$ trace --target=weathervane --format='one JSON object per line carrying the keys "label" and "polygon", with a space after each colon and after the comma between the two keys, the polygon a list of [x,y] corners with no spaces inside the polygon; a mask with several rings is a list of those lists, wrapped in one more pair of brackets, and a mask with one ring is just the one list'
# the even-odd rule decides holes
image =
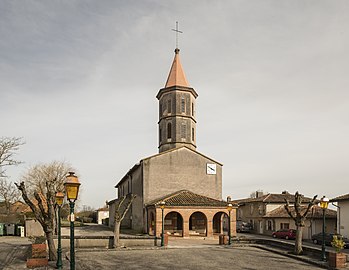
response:
{"label": "weathervane", "polygon": [[173,29],[171,30],[176,32],[176,48],[178,48],[178,33],[183,33],[183,32],[178,30],[178,21],[176,21],[176,29]]}

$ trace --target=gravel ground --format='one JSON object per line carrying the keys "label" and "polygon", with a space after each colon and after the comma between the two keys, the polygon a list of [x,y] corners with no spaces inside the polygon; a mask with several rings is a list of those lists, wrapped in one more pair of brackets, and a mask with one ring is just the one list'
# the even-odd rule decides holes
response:
{"label": "gravel ground", "polygon": [[191,269],[195,270],[210,269],[244,269],[248,270],[261,269],[279,270],[282,269],[304,270],[319,269],[318,267],[304,263],[300,261],[256,248],[250,247],[236,247],[232,248],[214,247],[208,247],[197,249],[189,248],[171,249],[133,250],[105,251],[96,252],[92,251],[87,252],[81,250],[76,253],[76,261],[77,269],[82,269],[86,270],[93,269],[179,269]]}

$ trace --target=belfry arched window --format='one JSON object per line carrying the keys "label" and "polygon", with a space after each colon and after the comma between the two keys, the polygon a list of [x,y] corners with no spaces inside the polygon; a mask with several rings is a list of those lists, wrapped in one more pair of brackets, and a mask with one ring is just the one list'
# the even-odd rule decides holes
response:
{"label": "belfry arched window", "polygon": [[171,123],[168,123],[167,126],[167,138],[170,139],[171,139],[172,130],[172,126]]}
{"label": "belfry arched window", "polygon": [[185,99],[183,98],[181,98],[181,112],[184,113],[185,113]]}

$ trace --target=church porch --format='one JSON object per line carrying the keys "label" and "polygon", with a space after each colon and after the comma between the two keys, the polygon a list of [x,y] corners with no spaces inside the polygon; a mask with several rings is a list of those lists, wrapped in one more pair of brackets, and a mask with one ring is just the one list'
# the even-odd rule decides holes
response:
{"label": "church porch", "polygon": [[[173,197],[164,198],[147,206],[147,227],[146,231],[151,235],[161,236],[162,226],[162,210],[164,217],[164,228],[165,234],[175,237],[182,237],[186,238],[191,237],[206,237],[211,238],[218,237],[219,234],[228,234],[228,217],[229,213],[226,207],[227,203],[226,202],[217,200],[199,195],[186,191],[180,191],[183,193]],[[231,232],[232,236],[236,236],[236,216],[235,214],[236,208],[233,208],[231,212]],[[161,202],[165,202],[163,211],[161,208]]]}

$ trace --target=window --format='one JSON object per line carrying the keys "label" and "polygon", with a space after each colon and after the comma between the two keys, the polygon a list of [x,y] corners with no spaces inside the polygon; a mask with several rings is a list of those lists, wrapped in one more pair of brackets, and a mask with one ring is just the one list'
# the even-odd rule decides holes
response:
{"label": "window", "polygon": [[273,229],[273,224],[271,220],[268,220],[267,223],[267,230],[272,231]]}
{"label": "window", "polygon": [[159,113],[161,117],[163,113],[163,111],[162,102],[161,104],[160,102]]}
{"label": "window", "polygon": [[252,203],[250,206],[250,214],[252,215],[254,210],[254,206]]}
{"label": "window", "polygon": [[162,130],[160,127],[159,132],[159,140],[161,143],[162,139]]}
{"label": "window", "polygon": [[192,103],[192,116],[194,116],[194,103]]}
{"label": "window", "polygon": [[167,102],[167,112],[170,113],[171,113],[171,106],[172,108],[171,104],[171,100],[170,98]]}
{"label": "window", "polygon": [[181,138],[186,138],[186,124],[184,123],[182,123],[181,128]]}
{"label": "window", "polygon": [[171,139],[171,132],[172,134],[171,127],[171,123],[168,123],[167,126],[167,138],[170,139]]}
{"label": "window", "polygon": [[258,207],[259,215],[264,215],[264,212],[263,205],[259,205]]}
{"label": "window", "polygon": [[181,112],[184,113],[185,113],[185,100],[183,97],[181,100]]}
{"label": "window", "polygon": [[192,141],[196,140],[195,139],[194,127],[193,129],[192,127]]}
{"label": "window", "polygon": [[243,215],[243,210],[242,209],[238,209],[238,218],[241,219]]}
{"label": "window", "polygon": [[289,223],[280,223],[280,229],[289,229]]}

